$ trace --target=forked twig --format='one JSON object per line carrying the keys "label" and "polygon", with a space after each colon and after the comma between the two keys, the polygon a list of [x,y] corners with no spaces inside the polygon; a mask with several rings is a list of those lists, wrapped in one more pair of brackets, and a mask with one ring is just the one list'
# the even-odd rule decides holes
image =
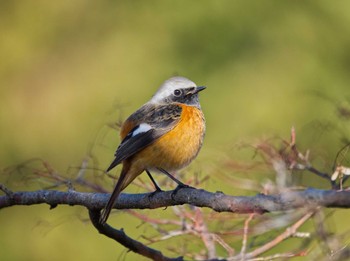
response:
{"label": "forked twig", "polygon": [[133,239],[127,236],[123,230],[119,230],[115,229],[107,224],[103,224],[103,225],[99,223],[100,215],[100,210],[89,209],[89,216],[92,223],[97,230],[102,234],[116,241],[125,247],[136,253],[149,258],[153,260],[162,261],[182,261],[183,259],[182,257],[172,258],[167,257],[163,255],[160,251],[156,250],[145,245],[140,242]]}

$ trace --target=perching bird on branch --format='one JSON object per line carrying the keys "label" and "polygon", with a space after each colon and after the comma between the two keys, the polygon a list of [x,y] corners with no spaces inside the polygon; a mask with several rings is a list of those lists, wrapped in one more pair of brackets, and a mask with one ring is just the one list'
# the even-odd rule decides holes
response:
{"label": "perching bird on branch", "polygon": [[138,110],[128,117],[126,121],[122,124],[120,135],[122,141],[115,154],[115,158],[107,170],[107,172],[119,164],[123,164],[120,176],[112,194],[106,206],[101,215],[100,223],[105,223],[120,193],[138,176],[144,171],[149,175],[157,190],[161,190],[151,176],[150,171],[159,171],[165,174],[175,181],[180,187],[185,185],[172,176],[169,172],[178,170],[188,165],[197,155],[201,147],[205,133],[205,120],[199,102],[198,93],[206,88],[202,86],[196,86],[196,84],[188,79],[183,77],[173,77],[164,82],[152,98]]}

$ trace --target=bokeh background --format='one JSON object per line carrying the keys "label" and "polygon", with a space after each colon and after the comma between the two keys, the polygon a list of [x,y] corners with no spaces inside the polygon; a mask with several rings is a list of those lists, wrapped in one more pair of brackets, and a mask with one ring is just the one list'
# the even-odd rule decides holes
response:
{"label": "bokeh background", "polygon": [[[327,1],[301,2],[297,1],[118,1],[0,1],[0,168],[5,169],[33,158],[45,159],[59,174],[74,175],[74,170],[92,149],[98,161],[98,167],[103,170],[112,160],[114,151],[119,142],[117,131],[105,125],[124,118],[149,99],[162,82],[173,75],[182,75],[207,88],[201,95],[201,102],[207,121],[207,133],[204,146],[198,158],[191,168],[204,174],[213,173],[205,188],[238,195],[248,193],[225,185],[215,178],[215,173],[225,159],[252,160],[252,151],[236,150],[235,144],[270,137],[289,138],[291,126],[295,126],[300,149],[311,149],[317,168],[330,173],[335,155],[347,137],[348,127],[345,115],[339,114],[341,108],[347,108],[349,103],[350,61],[350,3],[346,1],[331,2]],[[125,250],[111,240],[99,235],[87,220],[87,214],[84,208],[62,206],[50,211],[48,206],[10,207],[0,211],[0,260],[116,260],[125,255]],[[24,172],[8,175],[3,171],[0,180],[13,190],[42,188],[46,185],[38,179],[28,182]],[[116,214],[113,218],[115,226],[124,227],[130,235],[142,235],[137,226],[140,222],[125,214]],[[310,174],[296,177],[302,186],[324,187],[325,183]],[[335,232],[350,228],[343,219],[349,213],[345,211],[331,225]],[[249,175],[251,179],[262,180],[267,177]],[[106,180],[107,188],[112,189],[112,181]],[[127,261],[136,257],[132,254],[126,254]],[[239,177],[241,173],[230,173]]]}

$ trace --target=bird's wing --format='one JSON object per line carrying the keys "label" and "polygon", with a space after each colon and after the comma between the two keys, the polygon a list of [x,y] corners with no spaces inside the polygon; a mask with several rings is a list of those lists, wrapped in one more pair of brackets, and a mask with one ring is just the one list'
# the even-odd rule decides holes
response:
{"label": "bird's wing", "polygon": [[124,160],[132,156],[154,142],[159,138],[174,128],[180,119],[182,108],[180,105],[160,105],[146,104],[128,118],[123,125],[124,127],[121,131],[123,139],[116,152],[114,160],[107,170],[107,172],[119,164]]}

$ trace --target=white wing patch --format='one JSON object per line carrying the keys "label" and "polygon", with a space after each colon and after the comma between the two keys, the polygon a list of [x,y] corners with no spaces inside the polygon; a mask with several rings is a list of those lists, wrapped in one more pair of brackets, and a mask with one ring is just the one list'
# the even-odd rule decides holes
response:
{"label": "white wing patch", "polygon": [[133,137],[141,133],[144,133],[150,130],[151,129],[152,129],[151,125],[150,125],[146,123],[141,123],[137,128],[136,127],[132,133],[131,137]]}

